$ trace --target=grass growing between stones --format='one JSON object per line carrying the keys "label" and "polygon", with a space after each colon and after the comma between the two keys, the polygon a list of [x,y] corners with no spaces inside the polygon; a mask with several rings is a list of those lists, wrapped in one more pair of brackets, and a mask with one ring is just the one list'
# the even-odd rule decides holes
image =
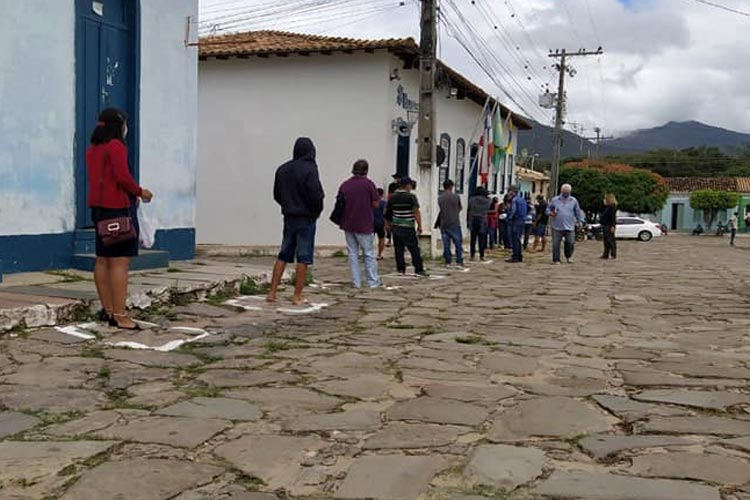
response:
{"label": "grass growing between stones", "polygon": [[84,346],[81,351],[81,357],[90,358],[104,358],[104,352],[102,348],[98,346]]}
{"label": "grass growing between stones", "polygon": [[37,427],[43,427],[63,423],[83,417],[85,413],[76,410],[60,413],[50,413],[42,411],[21,410],[21,413],[33,416],[40,420],[39,424],[37,424]]}
{"label": "grass growing between stones", "polygon": [[190,399],[199,397],[212,398],[221,396],[221,390],[214,386],[204,385],[206,386],[201,386],[186,388],[182,389],[182,392],[189,396]]}
{"label": "grass growing between stones", "polygon": [[501,500],[513,500],[523,498],[504,489],[483,485],[478,485],[471,488],[453,491],[456,495],[465,496],[470,496],[483,497],[488,499]]}
{"label": "grass growing between stones", "polygon": [[214,306],[221,306],[228,300],[237,296],[239,291],[235,288],[225,287],[209,294],[206,299],[207,303]]}
{"label": "grass growing between stones", "polygon": [[198,359],[201,363],[206,364],[210,364],[221,360],[223,358],[212,356],[203,352],[199,350],[201,346],[194,343],[187,343],[182,345],[179,349],[182,353],[191,355]]}
{"label": "grass growing between stones", "polygon": [[270,283],[259,283],[251,277],[245,276],[240,283],[239,290],[240,294],[247,296],[262,295],[266,295],[270,288]]}
{"label": "grass growing between stones", "polygon": [[61,270],[53,270],[51,271],[47,271],[45,274],[51,275],[59,278],[58,283],[71,283],[85,281],[91,281],[71,271]]}

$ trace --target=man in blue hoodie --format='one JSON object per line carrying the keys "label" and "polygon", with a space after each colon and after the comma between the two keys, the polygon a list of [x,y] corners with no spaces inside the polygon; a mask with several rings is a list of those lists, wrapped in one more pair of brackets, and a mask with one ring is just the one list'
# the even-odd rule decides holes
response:
{"label": "man in blue hoodie", "polygon": [[523,254],[522,239],[524,231],[524,227],[528,209],[526,201],[523,197],[518,195],[518,188],[512,185],[509,189],[509,195],[512,197],[510,210],[507,216],[507,226],[513,252],[512,257],[505,261],[511,263],[518,263],[523,261]]}
{"label": "man in blue hoodie", "polygon": [[267,301],[273,303],[277,298],[277,290],[287,264],[297,262],[293,305],[300,305],[305,302],[302,296],[309,266],[313,265],[316,222],[323,209],[324,192],[319,177],[318,167],[315,160],[316,152],[313,142],[310,138],[301,137],[296,140],[293,152],[293,159],[279,167],[276,172],[274,187],[274,199],[280,206],[284,219],[283,240],[277,261],[274,267],[271,285]]}

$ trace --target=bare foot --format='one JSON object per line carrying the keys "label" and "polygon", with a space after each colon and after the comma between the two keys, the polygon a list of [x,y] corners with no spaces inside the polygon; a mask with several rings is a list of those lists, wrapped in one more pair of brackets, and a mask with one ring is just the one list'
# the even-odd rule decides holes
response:
{"label": "bare foot", "polygon": [[302,297],[294,297],[292,303],[295,306],[306,305],[310,304],[308,300]]}
{"label": "bare foot", "polygon": [[275,294],[271,295],[268,295],[266,299],[267,302],[270,303],[275,303],[277,300],[277,298]]}

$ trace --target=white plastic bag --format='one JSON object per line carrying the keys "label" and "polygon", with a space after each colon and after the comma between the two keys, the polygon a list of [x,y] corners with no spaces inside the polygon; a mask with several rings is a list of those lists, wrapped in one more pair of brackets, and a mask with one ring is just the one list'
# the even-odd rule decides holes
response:
{"label": "white plastic bag", "polygon": [[138,208],[138,213],[137,211],[140,232],[139,233],[139,237],[142,247],[148,249],[152,248],[155,242],[156,233],[158,225],[158,222],[154,216],[151,209],[144,207],[144,203],[141,203]]}

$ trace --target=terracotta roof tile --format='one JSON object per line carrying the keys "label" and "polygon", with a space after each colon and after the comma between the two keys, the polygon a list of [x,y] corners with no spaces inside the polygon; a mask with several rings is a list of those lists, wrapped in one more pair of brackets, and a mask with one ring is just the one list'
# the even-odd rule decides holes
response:
{"label": "terracotta roof tile", "polygon": [[[402,57],[417,59],[419,48],[413,38],[399,38],[372,40],[335,37],[285,32],[281,31],[264,30],[215,36],[201,37],[199,44],[199,58],[204,59],[211,57],[219,58],[297,54],[325,53],[336,51],[346,52],[355,51],[388,50]],[[463,90],[469,98],[482,105],[489,96],[485,91],[465,77],[442,62],[438,61],[440,69],[444,71],[451,84]],[[521,116],[513,115],[513,123],[518,127],[525,130],[532,129],[531,123]],[[509,109],[501,104],[503,115],[507,116]]]}
{"label": "terracotta roof tile", "polygon": [[698,190],[707,189],[735,192],[743,192],[750,193],[750,178],[731,178],[725,177],[707,178],[685,177],[666,177],[665,181],[670,191],[675,192],[690,192]]}
{"label": "terracotta roof tile", "polygon": [[201,57],[271,54],[337,51],[387,49],[391,50],[416,51],[417,45],[413,38],[369,40],[302,34],[267,30],[206,37],[200,38],[199,51]]}

